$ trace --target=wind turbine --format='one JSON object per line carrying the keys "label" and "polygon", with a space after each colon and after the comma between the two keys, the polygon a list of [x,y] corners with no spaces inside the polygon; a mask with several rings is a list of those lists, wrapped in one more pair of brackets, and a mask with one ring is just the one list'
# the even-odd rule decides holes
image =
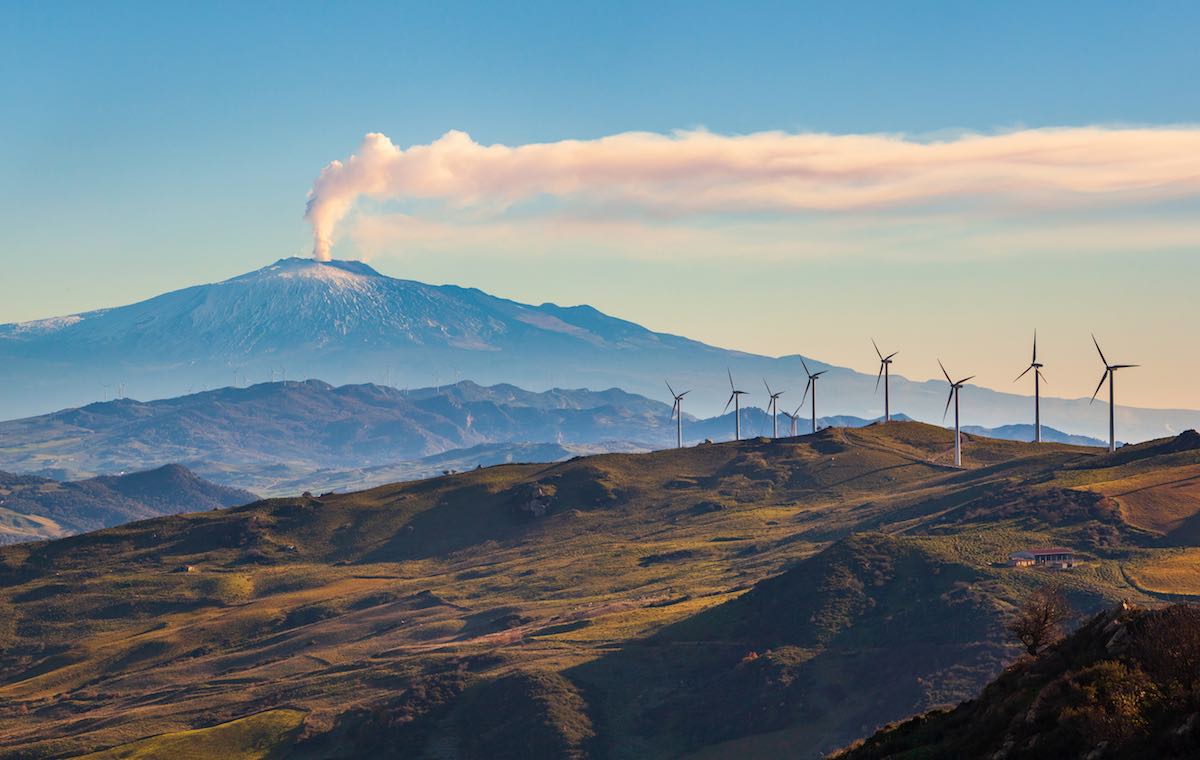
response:
{"label": "wind turbine", "polygon": [[668,382],[664,380],[674,399],[674,403],[672,409],[672,416],[677,418],[677,448],[682,448],[682,400],[684,396],[688,394],[690,390],[685,391],[681,393],[676,394]]}
{"label": "wind turbine", "polygon": [[797,436],[797,426],[798,416],[803,404],[799,405],[792,414],[785,411],[781,413],[790,419],[790,434],[793,438]]}
{"label": "wind turbine", "polygon": [[950,386],[950,391],[943,417],[943,421],[952,401],[955,409],[955,434],[954,463],[956,467],[961,467],[961,438],[960,421],[959,392],[965,383],[975,376],[970,376],[958,381],[953,381],[939,359],[938,362]]}
{"label": "wind turbine", "polygon": [[1045,379],[1041,369],[1044,365],[1037,361],[1037,345],[1036,341],[1037,337],[1035,329],[1033,344],[1033,349],[1031,363],[1013,382],[1017,382],[1031,370],[1035,372],[1035,437],[1034,442],[1038,443],[1042,442],[1042,437],[1040,417],[1040,382]]}
{"label": "wind turbine", "polygon": [[744,395],[748,392],[737,390],[732,379],[731,371],[727,369],[731,388],[731,395],[722,414],[728,410],[730,404],[733,403],[735,410],[735,441],[740,441],[740,395]]}
{"label": "wind turbine", "polygon": [[809,389],[811,388],[813,397],[812,406],[812,433],[817,432],[816,387],[816,382],[821,375],[825,374],[828,370],[823,370],[814,374],[808,368],[802,357],[801,358],[802,364],[808,377],[808,381],[802,398],[801,407],[807,397]]}
{"label": "wind turbine", "polygon": [[885,392],[885,409],[884,422],[891,422],[890,411],[890,386],[889,369],[893,358],[898,352],[893,352],[885,357],[881,352],[872,338],[872,343],[880,360],[880,369],[876,385],[875,392],[877,393],[881,378],[882,378]]}
{"label": "wind turbine", "polygon": [[1114,390],[1114,376],[1116,371],[1120,369],[1137,367],[1141,365],[1112,365],[1108,363],[1093,333],[1093,340],[1101,359],[1105,366],[1105,371],[1090,401],[1093,402],[1107,378],[1109,385],[1109,452],[1115,452],[1115,413]]}
{"label": "wind turbine", "polygon": [[764,377],[764,382],[769,396],[768,409],[771,413],[773,426],[773,437],[778,439],[778,403],[779,397],[786,391],[772,392]]}

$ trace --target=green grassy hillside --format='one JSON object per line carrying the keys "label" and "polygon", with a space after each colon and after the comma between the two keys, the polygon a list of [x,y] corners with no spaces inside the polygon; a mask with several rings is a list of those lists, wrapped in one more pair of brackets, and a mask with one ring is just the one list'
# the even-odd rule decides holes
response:
{"label": "green grassy hillside", "polygon": [[[49,542],[0,549],[0,756],[62,757],[218,725],[281,707],[306,711],[303,729],[278,740],[277,756],[334,757],[388,756],[380,747],[404,757],[519,757],[533,736],[550,756],[632,757],[813,755],[867,735],[878,725],[973,695],[1016,654],[1002,638],[1002,617],[1029,589],[1052,580],[1063,583],[1081,615],[1125,599],[1153,605],[1170,593],[1131,580],[1145,564],[1179,551],[1167,535],[1130,522],[1121,496],[1097,491],[1093,484],[1188,465],[1188,443],[1107,454],[1079,447],[966,438],[964,470],[950,467],[950,433],[918,423],[896,423],[773,441],[764,439],[642,454],[599,455],[548,465],[506,465],[351,494],[268,500],[243,507],[156,519]],[[1067,543],[1084,555],[1076,571],[1054,574],[1003,567],[1009,551],[1045,543]],[[503,704],[530,730],[514,733],[487,706]]]}

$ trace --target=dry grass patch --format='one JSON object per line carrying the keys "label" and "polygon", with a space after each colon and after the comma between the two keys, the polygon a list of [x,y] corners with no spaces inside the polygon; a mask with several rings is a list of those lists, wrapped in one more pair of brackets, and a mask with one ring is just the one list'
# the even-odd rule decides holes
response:
{"label": "dry grass patch", "polygon": [[1175,552],[1159,554],[1126,568],[1127,575],[1145,590],[1157,593],[1188,595],[1200,595],[1200,548],[1189,548]]}
{"label": "dry grass patch", "polygon": [[295,710],[280,709],[266,712],[207,728],[163,734],[83,756],[82,760],[150,760],[169,757],[173,760],[208,760],[213,757],[228,760],[259,760],[271,756],[274,750],[287,740],[300,728],[306,713]]}

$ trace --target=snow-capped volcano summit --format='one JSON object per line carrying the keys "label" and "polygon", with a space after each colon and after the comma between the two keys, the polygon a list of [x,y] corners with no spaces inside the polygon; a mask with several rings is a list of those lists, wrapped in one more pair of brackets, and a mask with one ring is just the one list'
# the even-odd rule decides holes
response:
{"label": "snow-capped volcano summit", "polygon": [[[112,355],[112,359],[128,363],[140,351],[147,351],[152,364],[170,360],[219,362],[229,369],[255,365],[260,354],[283,355],[305,349],[360,352],[374,348],[420,347],[495,352],[517,341],[545,335],[601,344],[637,336],[656,341],[656,335],[623,321],[604,317],[588,307],[564,309],[548,304],[536,308],[489,296],[480,291],[450,286],[436,286],[388,277],[361,262],[286,258],[260,269],[217,283],[190,287],[131,305],[31,323],[0,326],[0,340],[7,339],[11,348],[31,350],[36,344],[54,342]],[[588,327],[571,323],[571,316],[588,315]],[[319,357],[303,357],[296,370]]]}
{"label": "snow-capped volcano summit", "polygon": [[278,260],[272,265],[232,278],[225,282],[258,281],[273,279],[313,279],[344,287],[361,287],[372,278],[387,279],[364,262],[346,260],[320,261],[304,258],[291,257]]}
{"label": "snow-capped volcano summit", "polygon": [[[559,381],[582,385],[608,374],[612,386],[620,378],[601,369],[612,362],[593,353],[610,350],[639,352],[671,346],[713,350],[692,341],[661,335],[587,307],[529,306],[457,286],[435,286],[385,276],[363,262],[285,258],[260,269],[220,282],[190,287],[126,306],[0,327],[0,376],[6,375],[23,389],[0,400],[0,414],[11,416],[99,398],[105,385],[125,384],[129,393],[143,398],[180,393],[207,385],[229,385],[238,377],[253,382],[286,372],[289,377],[317,377],[334,382],[389,380],[396,385],[430,385],[460,377],[522,383],[538,388]],[[574,359],[596,367],[564,374],[560,365]]]}

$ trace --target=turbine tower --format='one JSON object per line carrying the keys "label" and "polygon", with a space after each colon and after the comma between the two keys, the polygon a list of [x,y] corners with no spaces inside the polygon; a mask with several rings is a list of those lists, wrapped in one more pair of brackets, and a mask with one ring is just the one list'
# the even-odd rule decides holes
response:
{"label": "turbine tower", "polygon": [[952,401],[955,409],[954,465],[961,468],[961,438],[960,419],[959,392],[965,383],[975,376],[970,376],[958,381],[953,381],[939,359],[938,362],[947,381],[950,385],[950,391],[943,417],[943,421]]}
{"label": "turbine tower", "polygon": [[1035,384],[1035,435],[1034,442],[1038,443],[1042,442],[1042,437],[1040,417],[1040,382],[1045,379],[1041,369],[1044,365],[1038,362],[1037,357],[1037,336],[1035,331],[1033,341],[1033,349],[1031,363],[1013,382],[1017,382],[1030,371],[1034,370]]}
{"label": "turbine tower", "polygon": [[1114,388],[1114,376],[1116,371],[1120,369],[1137,367],[1141,365],[1131,365],[1109,364],[1093,334],[1093,341],[1105,367],[1105,371],[1090,401],[1093,402],[1107,378],[1109,385],[1109,452],[1115,452],[1115,411]]}
{"label": "turbine tower", "polygon": [[682,448],[682,399],[691,391],[689,390],[679,393],[675,393],[669,382],[665,381],[668,388],[674,398],[674,402],[672,410],[672,416],[677,418],[677,448]]}
{"label": "turbine tower", "polygon": [[723,414],[727,411],[731,403],[735,406],[735,441],[740,441],[740,395],[745,395],[747,392],[736,389],[732,377],[731,372],[727,368],[731,390],[731,395],[722,413]]}
{"label": "turbine tower", "polygon": [[767,390],[769,396],[768,407],[772,417],[773,429],[773,437],[778,439],[778,403],[779,397],[786,391],[772,392],[767,382],[764,377],[764,384]]}
{"label": "turbine tower", "polygon": [[872,343],[880,360],[880,369],[875,390],[877,394],[881,378],[882,378],[885,392],[885,409],[884,422],[891,422],[890,411],[890,386],[889,369],[893,358],[898,352],[893,352],[885,357],[881,352],[872,338]]}
{"label": "turbine tower", "polygon": [[808,381],[802,398],[801,407],[807,397],[809,389],[811,388],[813,397],[812,406],[812,433],[817,432],[816,388],[816,382],[821,375],[825,374],[829,370],[823,370],[814,374],[808,368],[802,357],[801,358],[802,364],[808,377]]}

